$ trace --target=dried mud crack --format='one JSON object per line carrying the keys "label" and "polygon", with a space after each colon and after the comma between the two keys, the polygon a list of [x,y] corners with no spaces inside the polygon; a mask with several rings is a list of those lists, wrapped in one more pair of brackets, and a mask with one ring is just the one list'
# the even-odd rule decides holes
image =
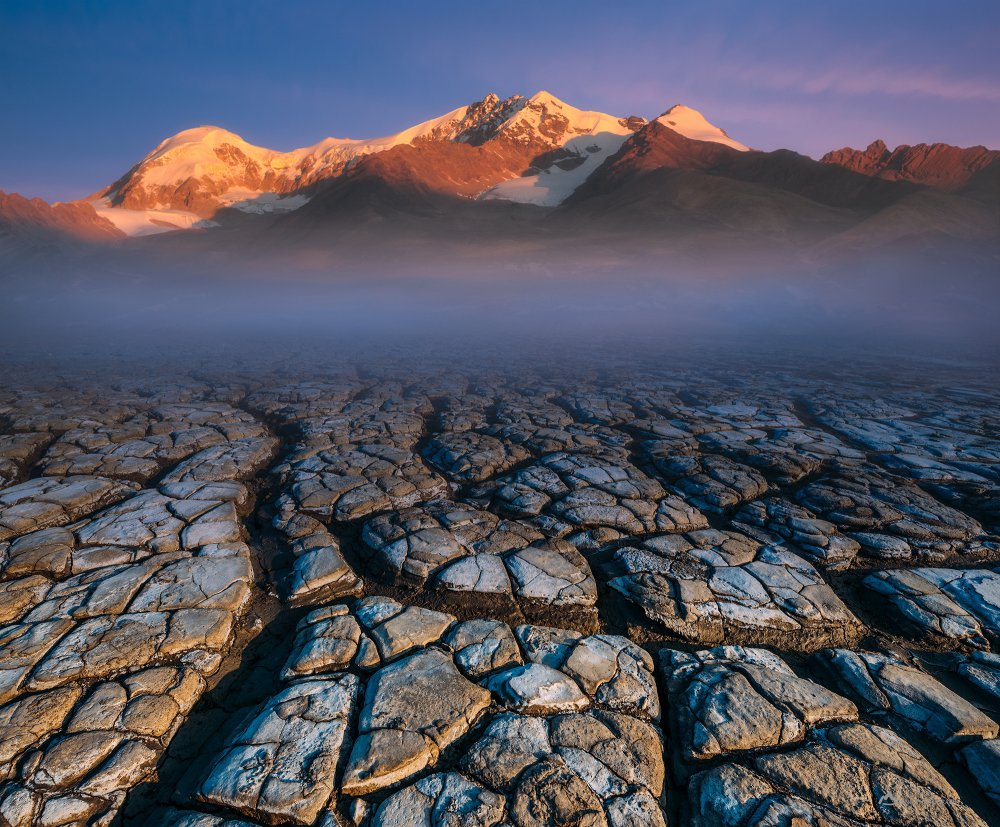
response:
{"label": "dried mud crack", "polygon": [[1000,510],[1000,425],[996,377],[897,369],[734,371],[724,363],[690,370],[650,363],[619,370],[464,370],[453,363],[382,361],[358,366],[287,362],[279,375],[248,364],[145,378],[109,370],[77,386],[48,384],[10,368],[0,391],[0,825],[31,826],[316,827],[730,825],[979,825],[1000,823]]}

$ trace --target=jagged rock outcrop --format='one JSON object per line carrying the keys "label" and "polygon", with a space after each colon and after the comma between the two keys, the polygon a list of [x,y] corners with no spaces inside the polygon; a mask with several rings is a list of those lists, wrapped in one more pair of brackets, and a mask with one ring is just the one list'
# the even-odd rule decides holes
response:
{"label": "jagged rock outcrop", "polygon": [[836,165],[857,173],[889,180],[905,181],[951,191],[959,190],[969,184],[976,174],[989,167],[1000,164],[1000,151],[988,149],[982,146],[964,148],[941,143],[909,145],[900,145],[891,151],[881,139],[876,139],[864,150],[845,148],[829,152],[820,159],[821,163]]}
{"label": "jagged rock outcrop", "polygon": [[96,242],[112,241],[125,235],[110,222],[100,216],[90,205],[83,203],[62,203],[50,204],[38,198],[29,199],[16,193],[8,193],[0,190],[0,241],[5,237],[23,243],[41,243],[65,240]]}

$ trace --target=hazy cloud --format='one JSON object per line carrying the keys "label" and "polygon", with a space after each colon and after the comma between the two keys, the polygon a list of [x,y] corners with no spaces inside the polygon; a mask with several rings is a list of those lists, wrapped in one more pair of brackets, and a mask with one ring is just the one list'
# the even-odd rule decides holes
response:
{"label": "hazy cloud", "polygon": [[939,70],[866,65],[845,61],[844,65],[817,71],[802,67],[781,66],[744,67],[743,81],[770,88],[807,94],[877,95],[939,98],[950,100],[1000,102],[1000,83],[993,79],[955,76]]}

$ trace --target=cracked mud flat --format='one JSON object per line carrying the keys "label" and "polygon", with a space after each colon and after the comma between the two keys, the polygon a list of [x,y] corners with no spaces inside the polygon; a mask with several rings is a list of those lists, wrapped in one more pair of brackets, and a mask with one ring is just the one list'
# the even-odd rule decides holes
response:
{"label": "cracked mud flat", "polygon": [[995,373],[943,365],[854,365],[816,371],[787,362],[746,368],[710,360],[689,369],[637,358],[604,367],[543,369],[531,363],[465,369],[441,358],[338,363],[327,355],[271,365],[207,363],[161,371],[4,368],[0,393],[0,825],[458,827],[569,825],[797,826],[1000,824],[1000,384]]}

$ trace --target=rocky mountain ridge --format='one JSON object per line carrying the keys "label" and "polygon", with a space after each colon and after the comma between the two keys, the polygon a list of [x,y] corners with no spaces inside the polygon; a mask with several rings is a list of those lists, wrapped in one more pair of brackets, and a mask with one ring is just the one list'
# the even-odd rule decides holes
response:
{"label": "rocky mountain ridge", "polygon": [[541,248],[562,256],[598,243],[619,250],[715,249],[747,246],[824,257],[841,248],[868,249],[939,239],[948,244],[993,243],[1000,234],[1000,151],[936,144],[889,148],[878,140],[862,151],[843,148],[816,160],[789,150],[752,150],[692,108],[677,104],[651,120],[578,109],[544,91],[530,97],[490,95],[396,134],[370,140],[330,139],[285,153],[252,144],[219,127],[197,127],[167,139],[109,187],[74,205],[8,207],[7,235],[17,235],[19,246],[44,244],[53,225],[61,224],[60,237],[89,244],[127,236],[166,235],[157,250],[190,250],[197,256],[236,256],[254,246],[285,256],[303,246],[338,250],[338,257],[388,255],[402,243],[465,245],[472,255],[500,243],[499,257],[510,257],[510,246]]}
{"label": "rocky mountain ridge", "polygon": [[[366,140],[329,138],[310,146],[284,153],[251,144],[240,136],[219,127],[203,126],[186,130],[165,140],[112,184],[96,194],[95,199],[107,207],[135,210],[162,209],[186,210],[207,219],[223,208],[233,206],[252,212],[262,196],[312,192],[318,184],[336,178],[359,159],[400,146],[455,143],[479,146],[489,144],[507,155],[516,146],[527,159],[555,152],[541,164],[577,154],[572,149],[560,152],[574,138],[605,133],[627,135],[646,122],[638,117],[623,118],[577,109],[542,91],[528,98],[517,95],[501,100],[494,92],[478,101],[392,135]],[[281,199],[271,202],[273,209],[291,209],[302,204]],[[511,171],[514,178],[526,167]]]}
{"label": "rocky mountain ridge", "polygon": [[902,180],[948,190],[958,190],[966,186],[977,173],[993,165],[1000,165],[1000,151],[980,146],[961,148],[942,143],[907,145],[901,145],[892,150],[880,139],[873,142],[864,150],[845,148],[829,152],[820,159],[822,163],[837,165],[855,172],[888,180]]}

